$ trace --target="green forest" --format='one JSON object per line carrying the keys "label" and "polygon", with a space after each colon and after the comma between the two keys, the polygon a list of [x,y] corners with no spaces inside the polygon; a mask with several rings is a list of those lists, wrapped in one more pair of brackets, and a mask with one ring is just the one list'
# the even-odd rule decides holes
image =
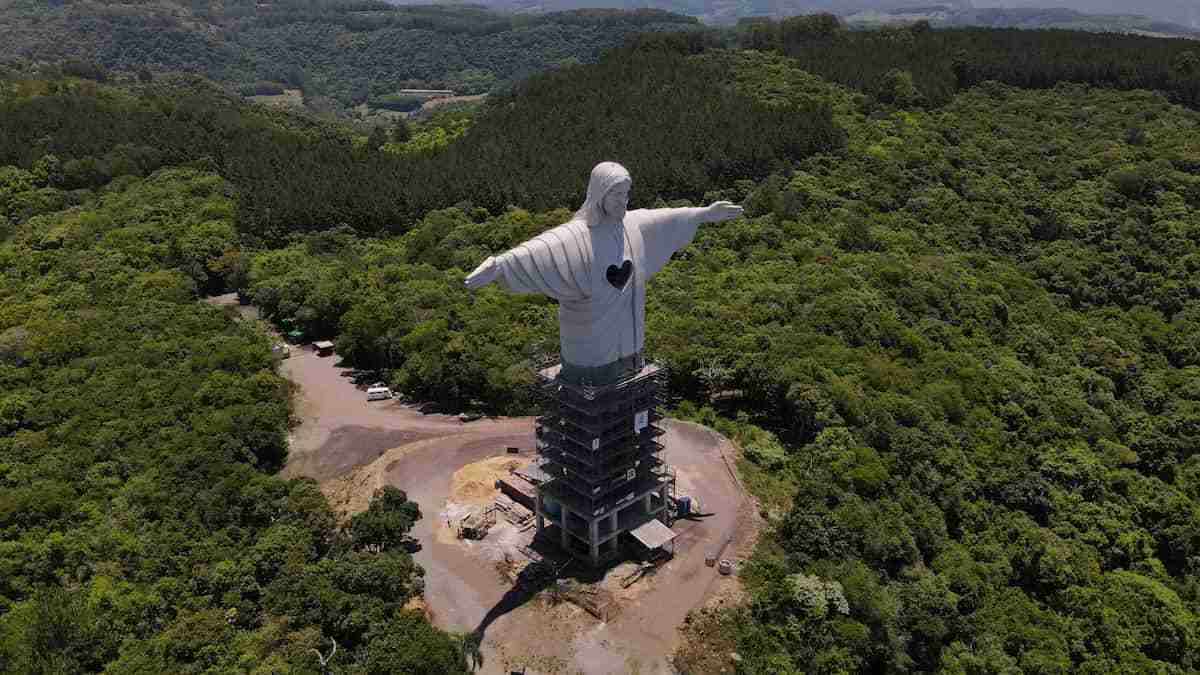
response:
{"label": "green forest", "polygon": [[453,89],[457,94],[477,94],[504,89],[534,73],[565,64],[595,61],[600,52],[641,31],[678,30],[697,25],[696,19],[654,10],[581,10],[535,15],[504,14],[473,6],[396,6],[380,0],[185,1],[181,0],[124,1],[108,0],[14,0],[0,4],[0,25],[5,25],[5,39],[0,42],[0,62],[9,59],[54,63],[66,60],[116,73],[139,74],[144,78],[167,72],[189,72],[232,85],[246,94],[273,93],[287,87],[301,89],[310,107],[346,110],[361,103],[380,104],[403,88]]}
{"label": "green forest", "polygon": [[1200,51],[1186,42],[1057,32],[895,30],[859,36],[821,18],[739,27],[737,46],[705,32],[639,38],[597,60],[531,77],[487,105],[449,139],[410,153],[323,121],[248,104],[191,75],[117,84],[17,69],[0,80],[0,664],[4,672],[321,672],[315,653],[337,642],[336,673],[466,672],[463,638],[436,630],[407,603],[421,592],[423,573],[407,553],[406,534],[422,510],[397,489],[377,493],[369,510],[340,525],[312,480],[283,480],[290,387],[274,370],[265,333],[198,299],[235,290],[269,317],[335,343],[345,363],[379,373],[410,400],[495,414],[529,413],[530,366],[557,350],[555,306],[544,298],[463,289],[463,276],[481,260],[566,219],[581,200],[588,168],[601,158],[620,159],[632,172],[637,207],[737,201],[747,217],[706,227],[649,285],[648,352],[670,368],[671,414],[709,424],[740,446],[739,472],[760,503],[767,527],[742,575],[748,600],[691,617],[675,665],[685,672],[737,672],[1182,673],[1200,671],[1200,118]]}
{"label": "green forest", "polygon": [[234,206],[226,180],[197,168],[165,168],[144,178],[126,174],[88,195],[51,188],[55,168],[45,160],[29,171],[10,166],[0,169],[0,204],[9,214],[0,251],[0,602],[0,670],[11,673],[317,671],[310,650],[329,651],[332,638],[345,655],[346,672],[462,672],[466,663],[452,638],[432,628],[421,614],[404,607],[422,588],[422,572],[403,548],[403,537],[420,511],[395,490],[377,495],[371,509],[340,527],[315,482],[274,477],[286,456],[290,385],[275,373],[267,335],[197,300],[199,291],[236,268]]}

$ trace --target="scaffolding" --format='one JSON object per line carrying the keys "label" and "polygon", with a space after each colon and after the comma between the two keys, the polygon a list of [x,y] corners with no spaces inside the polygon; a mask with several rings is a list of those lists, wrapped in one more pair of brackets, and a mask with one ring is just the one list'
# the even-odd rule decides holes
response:
{"label": "scaffolding", "polygon": [[537,371],[537,385],[544,411],[536,420],[537,449],[541,468],[548,478],[537,486],[535,511],[539,535],[557,541],[568,553],[596,567],[620,556],[620,535],[657,518],[670,523],[674,502],[674,473],[662,458],[660,406],[665,389],[666,370],[656,364],[647,364],[639,370],[607,386],[572,384],[559,378],[559,365]]}

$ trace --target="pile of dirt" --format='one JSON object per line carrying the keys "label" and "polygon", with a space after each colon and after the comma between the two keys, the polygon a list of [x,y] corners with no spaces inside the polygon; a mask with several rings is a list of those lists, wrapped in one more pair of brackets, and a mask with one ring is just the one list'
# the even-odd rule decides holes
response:
{"label": "pile of dirt", "polygon": [[375,492],[386,485],[386,471],[407,453],[425,448],[435,444],[442,439],[432,438],[413,442],[386,450],[372,462],[355,468],[330,479],[323,480],[320,484],[320,489],[327,498],[331,507],[341,520],[345,520],[357,513],[367,509]]}
{"label": "pile of dirt", "polygon": [[372,495],[379,486],[375,476],[371,472],[360,469],[348,472],[336,478],[326,481],[320,485],[321,492],[326,496],[331,508],[341,521],[347,520],[353,515],[367,509]]}
{"label": "pile of dirt", "polygon": [[433,621],[434,617],[433,613],[422,595],[415,595],[405,602],[402,609],[419,612],[427,618],[427,620]]}
{"label": "pile of dirt", "polygon": [[524,456],[501,455],[463,466],[452,475],[451,483],[450,501],[466,504],[488,505],[501,493],[495,486],[498,479],[509,476],[512,470],[525,467],[532,462],[532,457]]}

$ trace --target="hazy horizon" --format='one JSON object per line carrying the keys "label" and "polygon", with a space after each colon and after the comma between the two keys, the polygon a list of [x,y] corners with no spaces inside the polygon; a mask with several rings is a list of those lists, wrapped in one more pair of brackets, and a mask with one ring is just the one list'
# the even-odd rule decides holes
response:
{"label": "hazy horizon", "polygon": [[[1134,4],[1126,0],[973,0],[966,0],[977,8],[1064,8],[1092,14],[1129,14],[1140,15],[1155,19],[1173,22],[1200,29],[1200,3],[1195,0],[1145,0]],[[935,1],[928,4],[940,4]]]}

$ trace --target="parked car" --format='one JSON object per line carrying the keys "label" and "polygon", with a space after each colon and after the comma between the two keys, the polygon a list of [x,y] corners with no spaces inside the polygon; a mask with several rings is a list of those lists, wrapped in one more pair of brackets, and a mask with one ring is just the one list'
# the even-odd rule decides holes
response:
{"label": "parked car", "polygon": [[369,401],[391,399],[393,396],[392,392],[389,387],[383,386],[374,386],[367,389],[367,400]]}

